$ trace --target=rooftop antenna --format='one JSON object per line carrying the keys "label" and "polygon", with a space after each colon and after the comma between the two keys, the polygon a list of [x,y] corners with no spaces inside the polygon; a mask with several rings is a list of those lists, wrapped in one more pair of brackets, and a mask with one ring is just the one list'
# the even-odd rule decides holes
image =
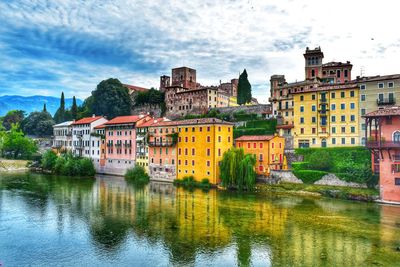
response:
{"label": "rooftop antenna", "polygon": [[366,67],[362,66],[360,68],[360,77],[363,77],[365,73],[365,68]]}

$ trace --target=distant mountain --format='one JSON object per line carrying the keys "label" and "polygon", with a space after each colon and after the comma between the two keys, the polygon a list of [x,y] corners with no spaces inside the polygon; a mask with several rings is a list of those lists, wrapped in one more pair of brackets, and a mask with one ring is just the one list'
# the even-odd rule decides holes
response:
{"label": "distant mountain", "polygon": [[[43,96],[27,96],[27,97],[15,95],[10,96],[6,95],[4,96],[0,96],[0,116],[4,116],[9,110],[24,110],[27,116],[31,111],[41,111],[45,102],[48,113],[49,111],[53,116],[59,107],[60,103],[60,98],[55,97]],[[72,104],[72,98],[67,98],[69,99],[65,99],[65,105],[68,109]],[[77,103],[78,105],[82,104],[82,100],[77,99]]]}

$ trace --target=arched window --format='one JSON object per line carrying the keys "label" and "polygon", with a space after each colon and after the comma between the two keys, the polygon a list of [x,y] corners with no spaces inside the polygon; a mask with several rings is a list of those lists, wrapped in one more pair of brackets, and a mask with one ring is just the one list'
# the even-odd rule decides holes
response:
{"label": "arched window", "polygon": [[327,147],[327,143],[326,139],[322,139],[321,143],[321,147]]}
{"label": "arched window", "polygon": [[393,134],[393,142],[398,143],[400,143],[400,131],[395,131]]}

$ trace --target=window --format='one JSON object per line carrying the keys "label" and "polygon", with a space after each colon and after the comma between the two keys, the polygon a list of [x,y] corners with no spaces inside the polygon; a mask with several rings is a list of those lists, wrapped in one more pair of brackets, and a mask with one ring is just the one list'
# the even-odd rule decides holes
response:
{"label": "window", "polygon": [[351,144],[354,145],[355,143],[355,138],[351,138]]}
{"label": "window", "polygon": [[364,123],[361,124],[361,128],[364,132],[366,129],[366,124]]}
{"label": "window", "polygon": [[210,127],[207,127],[207,131],[209,132],[210,131]]}
{"label": "window", "polygon": [[336,122],[336,116],[332,115],[334,116],[331,116],[331,120],[332,122]]}
{"label": "window", "polygon": [[394,82],[388,82],[388,88],[393,88],[394,86]]}
{"label": "window", "polygon": [[316,123],[316,117],[312,117],[312,123]]}
{"label": "window", "polygon": [[351,133],[355,133],[355,127],[353,126],[351,126]]}
{"label": "window", "polygon": [[345,92],[343,90],[341,93],[341,98],[345,98]]}
{"label": "window", "polygon": [[195,127],[192,127],[192,132],[195,132]]}
{"label": "window", "polygon": [[218,156],[221,156],[221,149],[219,147],[218,152]]}
{"label": "window", "polygon": [[380,89],[384,88],[384,83],[378,83],[378,88]]}
{"label": "window", "polygon": [[347,120],[345,118],[347,117],[345,115],[341,115],[341,122],[345,122]]}
{"label": "window", "polygon": [[192,160],[192,166],[195,166],[195,162],[196,161]]}
{"label": "window", "polygon": [[362,94],[364,95],[361,95],[361,101],[365,101],[366,99],[366,95]]}
{"label": "window", "polygon": [[301,134],[304,134],[304,128],[301,128],[300,130]]}
{"label": "window", "polygon": [[259,148],[263,149],[261,148],[263,148],[263,143],[259,143]]}
{"label": "window", "polygon": [[341,76],[341,71],[339,70],[338,69],[336,73],[338,78],[342,77]]}
{"label": "window", "polygon": [[316,99],[316,95],[314,93],[312,96],[312,100],[315,100]]}
{"label": "window", "polygon": [[211,150],[209,149],[207,149],[207,156],[210,156],[211,152],[210,154]]}
{"label": "window", "polygon": [[341,103],[341,110],[344,110],[345,108],[345,103]]}
{"label": "window", "polygon": [[360,89],[363,90],[367,89],[366,88],[366,86],[367,85],[364,84],[360,85]]}
{"label": "window", "polygon": [[314,105],[312,105],[312,111],[315,112],[316,110],[316,106]]}
{"label": "window", "polygon": [[344,71],[344,77],[348,77],[348,70],[346,68]]}
{"label": "window", "polygon": [[259,154],[259,160],[262,161],[263,159],[263,154]]}
{"label": "window", "polygon": [[211,142],[211,140],[210,136],[207,136],[207,142]]}
{"label": "window", "polygon": [[304,106],[300,106],[300,112],[304,112]]}
{"label": "window", "polygon": [[344,145],[346,143],[346,139],[345,138],[341,138],[341,143]]}
{"label": "window", "polygon": [[303,124],[304,124],[304,118],[302,116],[300,119],[300,123]]}
{"label": "window", "polygon": [[188,140],[188,137],[185,137],[185,141],[187,144]]}
{"label": "window", "polygon": [[195,136],[192,136],[192,142],[195,142]]}
{"label": "window", "polygon": [[335,110],[336,109],[336,105],[335,104],[331,104],[331,110]]}
{"label": "window", "polygon": [[253,148],[256,148],[256,143],[253,143]]}
{"label": "window", "polygon": [[351,115],[350,118],[350,119],[353,123],[355,120],[355,115]]}
{"label": "window", "polygon": [[350,91],[350,97],[355,97],[355,91]]}
{"label": "window", "polygon": [[195,154],[195,148],[192,148],[192,156],[196,155]]}
{"label": "window", "polygon": [[221,140],[221,136],[218,136],[218,142],[221,142],[222,138]]}
{"label": "window", "polygon": [[366,114],[366,110],[365,109],[361,109],[361,115],[365,115]]}
{"label": "window", "polygon": [[341,127],[341,133],[345,133],[345,127]]}
{"label": "window", "polygon": [[304,101],[304,96],[302,94],[300,97],[300,101]]}
{"label": "window", "polygon": [[355,103],[350,103],[350,107],[351,109],[355,109]]}
{"label": "window", "polygon": [[335,97],[335,92],[332,92],[331,94],[331,98],[334,99]]}
{"label": "window", "polygon": [[395,185],[400,186],[400,178],[395,178]]}
{"label": "window", "polygon": [[332,138],[332,144],[336,144],[336,138]]}
{"label": "window", "polygon": [[249,143],[247,143],[247,147],[250,148],[251,146],[251,144]]}
{"label": "window", "polygon": [[316,134],[316,128],[312,128],[312,134]]}
{"label": "window", "polygon": [[332,127],[332,133],[335,134],[336,132],[336,127]]}

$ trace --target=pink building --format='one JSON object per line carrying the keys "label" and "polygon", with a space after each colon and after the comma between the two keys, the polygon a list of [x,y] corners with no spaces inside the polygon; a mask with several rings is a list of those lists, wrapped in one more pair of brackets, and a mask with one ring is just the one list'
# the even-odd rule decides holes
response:
{"label": "pink building", "polygon": [[372,156],[372,161],[375,173],[379,173],[380,196],[382,201],[392,202],[396,202],[400,204],[400,107],[391,107],[382,109],[369,113],[364,116],[366,120],[366,126],[365,137],[367,141],[367,147],[371,150]]}
{"label": "pink building", "polygon": [[103,173],[118,174],[124,174],[127,169],[135,166],[136,162],[136,127],[152,118],[146,115],[134,115],[132,116],[121,116],[113,119],[104,124],[105,128],[106,147],[105,151],[106,165],[106,169]]}

